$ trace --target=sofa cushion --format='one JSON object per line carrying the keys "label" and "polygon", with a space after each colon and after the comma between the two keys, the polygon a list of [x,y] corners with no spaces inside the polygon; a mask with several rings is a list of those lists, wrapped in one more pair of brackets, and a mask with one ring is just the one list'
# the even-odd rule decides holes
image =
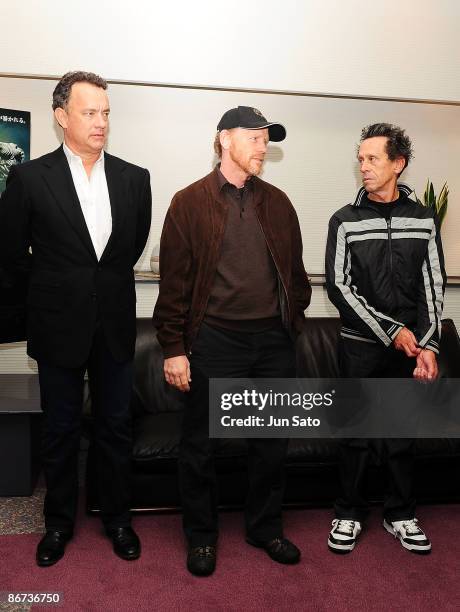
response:
{"label": "sofa cushion", "polygon": [[[138,462],[153,461],[169,458],[177,459],[179,452],[180,431],[182,415],[179,411],[169,413],[145,414],[135,419],[133,423],[133,459]],[[246,439],[221,439],[216,441],[216,456],[223,459],[228,458],[245,457],[247,453]]]}
{"label": "sofa cushion", "polygon": [[296,346],[297,364],[297,372],[299,377],[320,378],[338,378],[339,374],[337,354],[337,346],[339,337],[340,325],[340,320],[337,318],[323,318],[307,317],[304,324],[304,330],[298,337]]}

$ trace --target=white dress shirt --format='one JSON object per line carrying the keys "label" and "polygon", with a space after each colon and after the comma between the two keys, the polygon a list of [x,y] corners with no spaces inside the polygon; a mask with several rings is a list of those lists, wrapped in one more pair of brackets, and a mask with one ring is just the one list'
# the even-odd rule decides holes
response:
{"label": "white dress shirt", "polygon": [[81,158],[70,150],[64,142],[63,149],[70,167],[73,181],[84,217],[98,260],[100,259],[112,232],[112,220],[110,200],[105,172],[103,149],[92,169],[90,177],[88,177]]}

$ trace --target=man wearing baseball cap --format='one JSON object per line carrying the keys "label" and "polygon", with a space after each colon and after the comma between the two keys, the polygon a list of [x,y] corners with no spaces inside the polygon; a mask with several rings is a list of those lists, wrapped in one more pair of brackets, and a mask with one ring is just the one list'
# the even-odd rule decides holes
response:
{"label": "man wearing baseball cap", "polygon": [[[161,284],[153,320],[164,352],[164,370],[167,383],[187,394],[187,405],[184,413],[179,462],[180,485],[183,509],[183,524],[188,546],[187,567],[193,575],[209,575],[215,570],[217,535],[217,492],[214,456],[217,440],[208,438],[209,378],[282,378],[295,376],[295,357],[293,339],[301,328],[305,310],[310,303],[311,289],[302,261],[302,241],[296,213],[286,194],[258,177],[261,172],[269,140],[283,141],[287,132],[281,124],[267,121],[260,111],[252,107],[240,106],[226,112],[218,123],[214,149],[221,161],[211,173],[176,194],[167,213],[161,238],[160,259]],[[281,509],[284,485],[284,463],[287,439],[252,439],[247,441],[249,488],[245,510],[247,542],[265,550],[272,559],[280,563],[291,564],[300,561],[299,549],[283,536]]]}

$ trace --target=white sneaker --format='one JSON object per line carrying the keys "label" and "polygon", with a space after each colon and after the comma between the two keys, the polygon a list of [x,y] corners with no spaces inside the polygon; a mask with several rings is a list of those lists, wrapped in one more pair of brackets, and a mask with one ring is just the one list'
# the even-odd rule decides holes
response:
{"label": "white sneaker", "polygon": [[403,547],[412,552],[420,554],[428,554],[431,550],[431,544],[426,535],[420,527],[416,518],[399,521],[388,522],[384,519],[383,524],[384,528],[395,537],[399,539]]}
{"label": "white sneaker", "polygon": [[346,519],[334,519],[332,522],[333,528],[330,532],[328,540],[328,546],[331,551],[337,553],[346,553],[350,552],[354,549],[357,537],[361,532],[361,523],[358,521]]}

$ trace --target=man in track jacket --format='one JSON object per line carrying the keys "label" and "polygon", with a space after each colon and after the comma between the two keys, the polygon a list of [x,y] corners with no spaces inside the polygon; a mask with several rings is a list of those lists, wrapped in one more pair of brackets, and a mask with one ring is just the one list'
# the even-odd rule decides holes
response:
{"label": "man in track jacket", "polygon": [[[326,252],[326,276],[328,296],[339,312],[342,324],[339,347],[339,364],[341,376],[349,378],[381,378],[412,377],[430,381],[437,376],[436,355],[439,351],[445,277],[443,254],[438,220],[432,208],[423,207],[411,198],[412,189],[396,182],[413,155],[411,141],[402,129],[383,122],[363,128],[358,155],[363,184],[354,202],[337,211],[330,220]],[[365,471],[372,445],[386,464],[390,489],[384,503],[384,528],[399,540],[404,548],[416,553],[430,553],[431,545],[415,517],[415,502],[412,491],[413,475],[414,441],[405,439],[368,440],[364,439],[350,439],[341,441],[339,463],[343,496],[337,500],[335,507],[336,518],[328,540],[329,550],[345,554],[353,549],[367,511],[364,489]]]}

